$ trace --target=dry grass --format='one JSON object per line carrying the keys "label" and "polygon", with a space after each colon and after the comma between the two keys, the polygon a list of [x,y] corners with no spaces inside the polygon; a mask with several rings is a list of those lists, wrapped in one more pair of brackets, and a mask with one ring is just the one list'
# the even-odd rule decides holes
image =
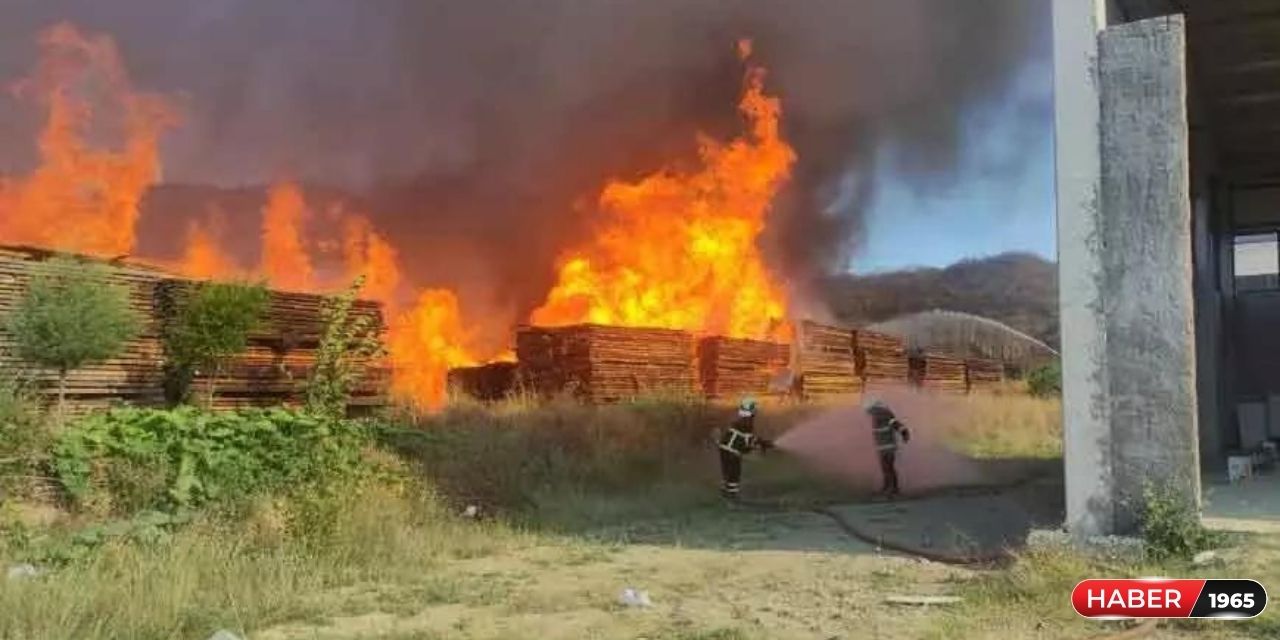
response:
{"label": "dry grass", "polygon": [[1038,398],[1016,393],[975,394],[959,398],[944,399],[952,407],[957,418],[948,425],[949,436],[959,449],[973,456],[983,458],[1052,458],[1062,456],[1062,415],[1061,400],[1054,398]]}

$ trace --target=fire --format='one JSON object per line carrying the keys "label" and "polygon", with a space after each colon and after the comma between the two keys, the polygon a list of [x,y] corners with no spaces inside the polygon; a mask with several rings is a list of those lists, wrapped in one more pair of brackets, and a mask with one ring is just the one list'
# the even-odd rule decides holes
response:
{"label": "fire", "polygon": [[447,289],[428,289],[420,293],[413,307],[397,316],[389,328],[386,341],[394,369],[392,392],[399,397],[410,399],[423,406],[433,409],[440,407],[446,399],[447,371],[452,368],[478,364],[465,347],[470,337],[464,326],[456,295]]}
{"label": "fire", "polygon": [[261,271],[272,284],[280,288],[298,291],[308,291],[314,289],[315,281],[310,257],[304,246],[302,227],[307,211],[304,199],[299,189],[290,182],[274,186],[268,197],[268,202],[263,213]]}
{"label": "fire", "polygon": [[395,248],[373,229],[368,219],[362,216],[353,215],[345,218],[343,225],[343,254],[347,280],[352,281],[360,275],[366,278],[363,293],[368,298],[382,302],[390,306],[394,305],[402,277]]}
{"label": "fire", "polygon": [[[196,279],[233,278],[239,271],[231,258],[225,254],[219,244],[215,229],[193,220],[188,227],[184,252],[178,267],[181,273]],[[220,218],[212,224],[219,226]]]}
{"label": "fire", "polygon": [[[18,96],[34,100],[46,108],[45,122],[38,141],[39,165],[30,175],[18,179],[0,178],[0,236],[5,242],[30,244],[86,253],[116,256],[130,253],[134,247],[139,201],[149,186],[158,179],[160,170],[157,141],[160,133],[176,121],[174,109],[160,96],[134,92],[116,47],[110,37],[85,37],[73,26],[63,23],[45,30],[40,39],[42,57],[33,75],[13,88]],[[119,140],[118,149],[101,143],[103,139]]]}
{"label": "fire", "polygon": [[[779,133],[780,101],[764,92],[764,69],[749,66],[739,109],[749,127],[746,134],[725,144],[703,136],[699,141],[701,169],[693,174],[662,170],[634,183],[611,181],[603,190],[597,203],[604,217],[592,241],[562,257],[558,281],[543,305],[531,314],[534,324],[555,326],[585,322],[631,326],[663,327],[739,337],[764,337],[778,334],[786,311],[786,295],[765,264],[756,242],[765,228],[772,201],[788,177],[796,155]],[[744,59],[750,54],[750,41],[740,41],[737,46]]]}

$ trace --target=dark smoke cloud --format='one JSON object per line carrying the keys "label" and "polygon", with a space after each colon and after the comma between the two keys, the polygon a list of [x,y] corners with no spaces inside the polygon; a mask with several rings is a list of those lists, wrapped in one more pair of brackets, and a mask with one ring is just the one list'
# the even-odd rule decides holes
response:
{"label": "dark smoke cloud", "polygon": [[[783,98],[786,131],[801,157],[766,248],[798,283],[842,264],[859,237],[880,150],[891,144],[898,151],[886,169],[924,189],[949,177],[963,160],[965,115],[1005,99],[1010,82],[1028,61],[1048,59],[1048,2],[1029,0],[304,0],[7,0],[0,8],[0,78],[14,78],[31,66],[37,31],[60,18],[115,36],[139,86],[182,95],[185,125],[165,142],[165,178],[170,182],[258,185],[284,175],[362,193],[360,203],[405,251],[411,272],[423,283],[462,286],[474,304],[520,311],[539,300],[551,279],[555,255],[585,232],[593,193],[608,176],[632,177],[693,155],[695,130],[728,136],[739,123],[734,108],[741,72],[731,45],[740,35],[755,38],[757,58],[770,69],[769,88]],[[33,119],[0,99],[0,170],[29,162]],[[143,251],[164,251],[179,217],[203,214],[202,205],[145,211]],[[1030,118],[1048,118],[1047,94],[1028,106]]]}

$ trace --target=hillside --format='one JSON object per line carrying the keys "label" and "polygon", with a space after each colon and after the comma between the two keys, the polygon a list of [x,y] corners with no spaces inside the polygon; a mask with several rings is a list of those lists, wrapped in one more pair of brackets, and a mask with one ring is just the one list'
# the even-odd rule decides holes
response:
{"label": "hillside", "polygon": [[886,321],[902,315],[938,309],[964,312],[1000,321],[1057,348],[1059,339],[1056,265],[1035,255],[1010,253],[987,258],[963,261],[942,269],[926,268],[865,276],[847,275],[834,276],[825,281],[825,291],[829,307],[840,321],[860,325]]}

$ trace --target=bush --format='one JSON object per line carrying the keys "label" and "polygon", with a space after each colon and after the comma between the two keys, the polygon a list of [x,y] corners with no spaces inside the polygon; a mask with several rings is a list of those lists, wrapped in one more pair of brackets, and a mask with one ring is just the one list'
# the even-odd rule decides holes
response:
{"label": "bush", "polygon": [[1202,525],[1197,514],[1192,511],[1185,501],[1165,491],[1149,486],[1144,493],[1144,505],[1141,520],[1141,531],[1148,556],[1155,560],[1178,559],[1189,559],[1199,552],[1211,549],[1223,543],[1221,534],[1207,529]]}
{"label": "bush", "polygon": [[1029,374],[1027,380],[1029,393],[1037,397],[1057,397],[1061,395],[1062,387],[1062,373],[1060,361],[1056,361],[1034,370]]}
{"label": "bush", "polygon": [[123,514],[143,509],[173,509],[348,481],[362,471],[361,453],[367,440],[364,426],[354,422],[325,420],[293,411],[278,409],[209,413],[188,406],[170,410],[124,408],[90,416],[74,424],[58,441],[53,452],[55,472],[73,502],[82,507],[96,506]]}
{"label": "bush", "polygon": [[45,422],[38,394],[25,382],[7,372],[0,372],[0,498],[9,493],[27,494],[34,488],[31,479],[41,475],[41,466],[50,441],[50,432]]}
{"label": "bush", "polygon": [[137,333],[139,322],[129,305],[128,288],[109,282],[110,268],[70,258],[55,258],[34,266],[26,294],[6,319],[7,330],[12,334],[20,357],[34,364],[57,372],[59,381],[58,404],[59,419],[65,415],[66,382],[69,372],[90,363],[106,360],[121,354],[128,343]]}
{"label": "bush", "polygon": [[259,324],[269,301],[269,293],[262,284],[225,283],[202,283],[182,301],[164,336],[170,400],[183,403],[188,400],[190,383],[197,370],[208,370],[206,399],[211,405],[216,389],[216,385],[227,360],[246,349],[250,332]]}
{"label": "bush", "polygon": [[352,308],[364,280],[363,276],[358,278],[346,292],[327,301],[323,311],[325,330],[316,354],[316,361],[306,387],[306,404],[308,411],[316,415],[337,419],[345,416],[352,385],[359,376],[358,363],[384,355],[383,346],[378,335],[375,316],[367,315],[352,316]]}

